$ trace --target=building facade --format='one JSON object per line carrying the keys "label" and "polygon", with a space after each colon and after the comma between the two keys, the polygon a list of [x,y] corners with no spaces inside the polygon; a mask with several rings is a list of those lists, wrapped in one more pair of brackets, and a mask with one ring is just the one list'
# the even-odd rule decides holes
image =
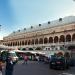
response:
{"label": "building facade", "polygon": [[3,43],[2,44],[3,40],[0,40],[0,45],[4,44]]}
{"label": "building facade", "polygon": [[3,38],[3,45],[9,46],[12,47],[16,47],[20,48],[20,47],[28,49],[31,48],[34,50],[38,50],[39,49],[44,50],[48,50],[46,49],[50,50],[54,49],[52,50],[67,49],[74,49],[75,47],[75,16],[67,16],[69,17],[60,18],[56,20],[52,21],[48,21],[47,23],[41,24],[35,26],[31,26],[31,27],[27,29],[25,27],[23,30],[19,30],[15,32],[14,32],[7,36]]}

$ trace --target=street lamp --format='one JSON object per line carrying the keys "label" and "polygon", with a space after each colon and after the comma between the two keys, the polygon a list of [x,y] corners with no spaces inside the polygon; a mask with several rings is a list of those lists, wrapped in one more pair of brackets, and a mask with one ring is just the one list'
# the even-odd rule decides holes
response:
{"label": "street lamp", "polygon": [[0,24],[0,30],[1,28],[2,24],[1,26]]}

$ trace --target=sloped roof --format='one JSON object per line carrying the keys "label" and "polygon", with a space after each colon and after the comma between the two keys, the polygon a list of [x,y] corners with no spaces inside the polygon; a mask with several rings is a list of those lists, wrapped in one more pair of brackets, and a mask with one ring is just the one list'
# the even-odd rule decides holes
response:
{"label": "sloped roof", "polygon": [[[39,30],[48,28],[57,26],[64,25],[68,24],[75,23],[75,16],[66,16],[68,17],[60,18],[58,19],[53,21],[49,21],[46,23],[41,24],[41,26],[39,26],[39,24],[34,26],[33,25],[31,29],[31,27],[24,30],[25,29],[18,31],[17,31],[13,33],[12,33],[8,36],[13,36],[15,33],[15,35],[18,34],[29,32],[38,31]],[[47,23],[50,22],[50,24]]]}

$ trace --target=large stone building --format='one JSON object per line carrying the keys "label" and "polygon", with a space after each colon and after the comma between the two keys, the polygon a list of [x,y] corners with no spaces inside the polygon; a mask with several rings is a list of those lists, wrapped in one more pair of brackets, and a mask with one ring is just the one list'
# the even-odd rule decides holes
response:
{"label": "large stone building", "polygon": [[2,45],[3,40],[0,40],[0,45]]}
{"label": "large stone building", "polygon": [[75,16],[67,16],[69,17],[60,18],[56,20],[52,21],[48,21],[48,22],[43,24],[39,24],[35,26],[31,26],[31,27],[26,29],[25,27],[23,30],[19,30],[15,32],[14,32],[7,36],[3,38],[3,43],[4,45],[14,47],[12,46],[17,47],[19,47],[17,48],[22,47],[28,49],[32,48],[32,49],[36,50],[34,49],[38,50],[36,49],[46,49],[50,50],[51,49],[55,50],[56,48],[56,50],[59,49],[74,49],[75,47]]}

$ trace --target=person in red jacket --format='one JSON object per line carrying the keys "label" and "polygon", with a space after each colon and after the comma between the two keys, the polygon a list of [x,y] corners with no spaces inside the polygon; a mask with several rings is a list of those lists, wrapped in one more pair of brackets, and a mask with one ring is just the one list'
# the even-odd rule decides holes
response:
{"label": "person in red jacket", "polygon": [[28,60],[28,56],[25,55],[24,58],[24,64],[27,64]]}

